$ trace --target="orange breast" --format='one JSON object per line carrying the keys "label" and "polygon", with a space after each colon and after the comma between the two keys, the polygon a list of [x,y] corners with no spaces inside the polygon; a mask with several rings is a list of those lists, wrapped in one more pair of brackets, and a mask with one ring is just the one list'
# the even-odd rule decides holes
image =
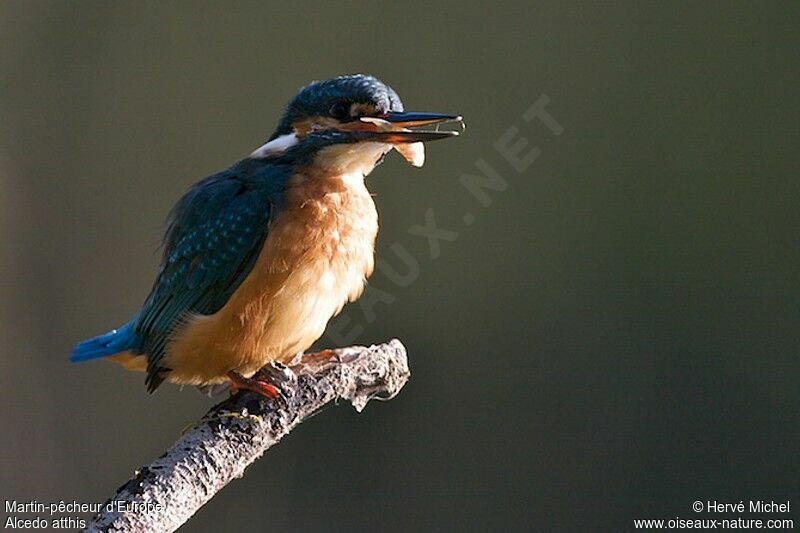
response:
{"label": "orange breast", "polygon": [[340,311],[343,305],[359,296],[374,266],[374,244],[378,228],[377,215],[373,201],[364,185],[362,176],[343,175],[339,177],[319,176],[311,170],[292,177],[288,184],[284,206],[271,223],[266,241],[252,271],[222,309],[213,315],[195,317],[170,341],[164,363],[171,370],[168,379],[176,383],[191,384],[219,383],[226,380],[225,374],[232,369],[249,376],[271,361],[287,361],[306,349],[321,336],[329,319]]}

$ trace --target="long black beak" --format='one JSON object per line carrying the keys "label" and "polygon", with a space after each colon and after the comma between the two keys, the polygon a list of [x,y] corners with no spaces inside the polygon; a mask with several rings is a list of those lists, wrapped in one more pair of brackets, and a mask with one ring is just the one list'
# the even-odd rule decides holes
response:
{"label": "long black beak", "polygon": [[453,122],[458,122],[462,121],[462,116],[434,113],[414,112],[389,112],[378,117],[383,119],[399,127],[416,127],[434,124]]}
{"label": "long black beak", "polygon": [[365,140],[393,143],[405,143],[424,142],[455,137],[459,135],[459,131],[427,131],[423,130],[403,131],[403,129],[452,122],[462,122],[462,116],[433,113],[411,112],[389,112],[373,117],[363,117],[359,120],[365,123],[370,123],[378,129],[372,130],[359,130],[358,134]]}

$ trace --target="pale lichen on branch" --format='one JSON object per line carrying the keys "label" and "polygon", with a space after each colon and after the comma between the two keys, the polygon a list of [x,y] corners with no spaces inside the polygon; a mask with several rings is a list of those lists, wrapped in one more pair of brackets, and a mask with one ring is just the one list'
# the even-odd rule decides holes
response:
{"label": "pale lichen on branch", "polygon": [[136,472],[133,478],[120,487],[88,525],[85,531],[174,531],[234,478],[241,477],[248,466],[301,422],[332,401],[347,400],[360,412],[371,398],[390,399],[404,386],[410,376],[405,347],[395,339],[386,343],[369,347],[350,347],[336,350],[331,358],[299,358],[286,370],[272,368],[269,376],[279,384],[284,396],[281,400],[269,401],[253,393],[240,393],[211,408],[203,418],[191,427],[159,458]]}

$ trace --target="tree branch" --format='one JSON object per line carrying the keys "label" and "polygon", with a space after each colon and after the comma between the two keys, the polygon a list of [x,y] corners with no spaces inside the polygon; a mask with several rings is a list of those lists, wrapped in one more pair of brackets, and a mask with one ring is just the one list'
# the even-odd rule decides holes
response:
{"label": "tree branch", "polygon": [[272,368],[268,374],[278,383],[285,396],[283,400],[269,401],[251,392],[240,393],[215,406],[193,427],[187,430],[169,450],[149,465],[143,467],[108,500],[86,528],[89,532],[112,531],[175,531],[231,480],[243,475],[245,468],[299,424],[330,402],[345,398],[360,412],[371,398],[389,399],[395,396],[408,380],[410,373],[404,346],[395,339],[387,343],[369,347],[352,347],[336,350],[331,358],[302,357],[290,365],[291,370]]}

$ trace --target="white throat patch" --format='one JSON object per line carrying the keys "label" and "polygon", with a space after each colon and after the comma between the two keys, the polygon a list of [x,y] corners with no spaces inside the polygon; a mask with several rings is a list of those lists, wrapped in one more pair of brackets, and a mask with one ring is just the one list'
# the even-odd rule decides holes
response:
{"label": "white throat patch", "polygon": [[263,159],[272,156],[279,155],[285,152],[290,148],[298,143],[298,138],[294,133],[282,135],[266,143],[251,153],[250,158],[255,159]]}
{"label": "white throat patch", "polygon": [[313,165],[327,173],[344,176],[360,181],[372,171],[382,156],[392,149],[392,144],[374,142],[338,144],[327,147],[321,150],[314,159]]}

